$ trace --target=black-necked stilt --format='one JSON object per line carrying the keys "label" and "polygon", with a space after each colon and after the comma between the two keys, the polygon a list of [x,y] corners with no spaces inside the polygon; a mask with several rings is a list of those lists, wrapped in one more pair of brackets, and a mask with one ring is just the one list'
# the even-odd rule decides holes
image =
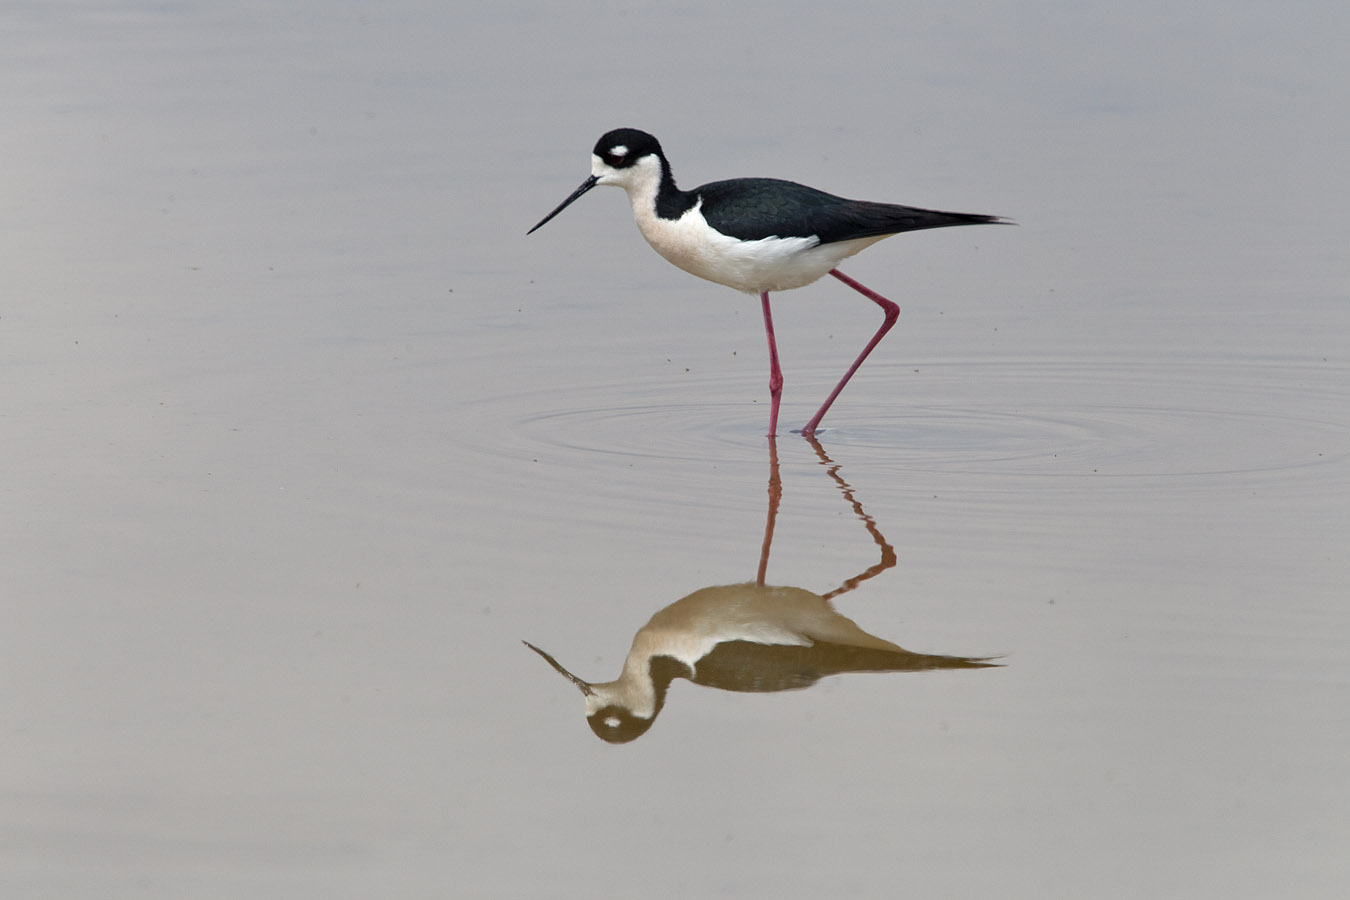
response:
{"label": "black-necked stilt", "polygon": [[683,677],[699,685],[731,691],[764,692],[808,688],[824,677],[855,672],[893,672],[992,667],[998,664],[984,658],[915,653],[869,633],[834,609],[831,600],[897,564],[895,553],[815,438],[808,437],[821,461],[881,550],[881,561],[823,595],[799,587],[766,585],[766,571],[782,489],[774,438],[770,439],[769,505],[756,582],[703,588],[658,611],[636,634],[617,680],[590,684],[570,672],[545,651],[528,642],[524,643],[583,692],[588,723],[596,735],[611,743],[628,742],[646,733],[663,707],[672,680]]}
{"label": "black-necked stilt", "polygon": [[604,134],[593,149],[591,177],[527,233],[532,233],[596,185],[616,185],[627,191],[639,230],[652,247],[671,263],[699,277],[760,297],[770,353],[770,435],[775,435],[783,379],[777,352],[768,293],[802,287],[829,273],[881,306],[884,322],[800,433],[811,436],[846,383],[896,321],[900,307],[834,268],[843,260],[888,236],[908,231],[962,225],[1007,222],[1003,217],[928,210],[892,204],[844,199],[794,182],[765,178],[742,178],[710,183],[686,192],[675,185],[669,163],[655,137],[639,129],[621,128]]}
{"label": "black-necked stilt", "polygon": [[680,676],[702,686],[737,692],[769,692],[809,688],[825,677],[847,673],[924,671],[938,669],[983,668],[998,665],[985,659],[917,653],[869,633],[834,609],[825,597],[797,587],[751,583],[703,588],[658,611],[636,634],[617,680],[591,684],[571,673],[540,647],[524,642],[583,692],[588,723],[597,736],[611,743],[626,743],[646,733],[663,707],[670,684]]}

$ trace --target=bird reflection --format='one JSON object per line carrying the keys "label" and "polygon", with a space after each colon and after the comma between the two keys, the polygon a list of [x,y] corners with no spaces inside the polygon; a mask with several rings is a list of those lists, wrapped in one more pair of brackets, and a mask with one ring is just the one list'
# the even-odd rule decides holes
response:
{"label": "bird reflection", "polygon": [[597,736],[611,744],[631,741],[648,731],[663,707],[670,684],[676,677],[728,691],[765,692],[807,688],[826,676],[854,672],[908,672],[935,669],[985,668],[995,665],[990,659],[914,653],[867,632],[832,607],[831,600],[897,564],[895,553],[815,437],[807,437],[819,458],[881,551],[881,561],[822,595],[800,588],[765,584],[767,565],[782,488],[775,440],[769,438],[770,466],[768,515],[755,582],[702,588],[660,610],[636,634],[618,680],[591,684],[571,673],[542,648],[523,642],[582,691],[588,723]]}

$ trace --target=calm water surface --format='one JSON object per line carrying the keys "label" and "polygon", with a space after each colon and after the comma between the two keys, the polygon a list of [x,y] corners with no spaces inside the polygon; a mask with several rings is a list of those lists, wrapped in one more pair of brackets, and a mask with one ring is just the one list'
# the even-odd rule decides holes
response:
{"label": "calm water surface", "polygon": [[[1349,881],[1350,363],[1343,148],[1350,143],[1342,4],[1308,2],[1285,8],[947,5],[937,12],[874,4],[507,5],[102,3],[18,4],[6,12],[4,266],[0,271],[0,590],[7,621],[0,633],[0,886],[12,897],[890,897],[895,896],[1341,898]],[[624,124],[658,134],[684,187],[747,173],[790,177],[840,194],[1013,216],[1019,227],[922,232],[879,244],[843,268],[902,305],[901,321],[833,408],[817,447],[789,433],[767,442],[767,367],[757,301],[679,273],[644,246],[618,191],[595,191],[528,240],[523,233],[582,179],[597,135]],[[652,727],[626,744],[596,740],[581,692],[520,642],[527,639],[588,684],[617,680],[635,636],[661,633],[685,648],[738,615],[767,632],[806,616],[844,647],[833,656],[732,662],[720,687],[670,679]],[[831,279],[776,299],[788,427],[803,423],[876,325],[873,306]]]}

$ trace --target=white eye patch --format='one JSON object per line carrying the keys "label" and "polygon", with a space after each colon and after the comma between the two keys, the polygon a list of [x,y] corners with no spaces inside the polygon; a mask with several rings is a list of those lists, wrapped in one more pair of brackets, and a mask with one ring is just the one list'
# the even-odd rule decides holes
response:
{"label": "white eye patch", "polygon": [[627,155],[629,151],[628,147],[625,145],[616,145],[610,149],[610,155],[621,158]]}

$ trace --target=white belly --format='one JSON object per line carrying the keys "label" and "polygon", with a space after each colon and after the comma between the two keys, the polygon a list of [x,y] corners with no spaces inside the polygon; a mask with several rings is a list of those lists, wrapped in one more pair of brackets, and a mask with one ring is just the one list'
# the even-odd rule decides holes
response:
{"label": "white belly", "polygon": [[821,245],[817,238],[773,237],[747,242],[722,235],[708,225],[697,205],[677,220],[663,219],[655,215],[651,205],[634,197],[634,214],[640,231],[651,246],[668,261],[690,273],[710,281],[752,294],[798,288],[818,280],[843,260],[880,240],[884,235]]}

